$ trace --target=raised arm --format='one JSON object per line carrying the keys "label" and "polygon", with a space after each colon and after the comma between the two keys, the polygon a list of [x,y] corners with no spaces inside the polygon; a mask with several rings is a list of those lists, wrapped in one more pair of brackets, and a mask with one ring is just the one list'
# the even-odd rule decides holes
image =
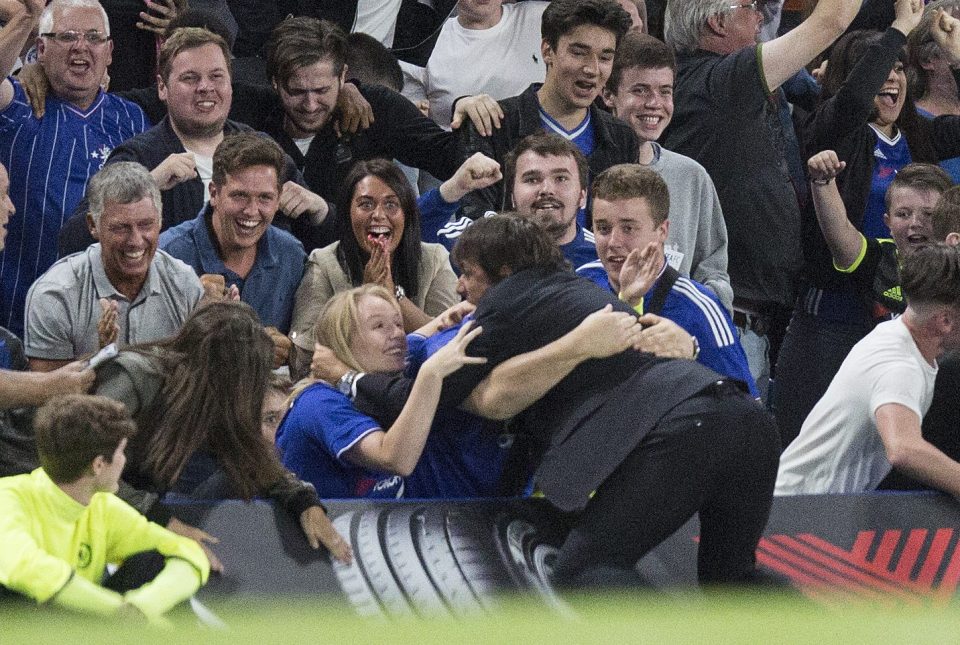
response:
{"label": "raised arm", "polygon": [[6,77],[10,74],[28,38],[38,23],[45,6],[44,0],[20,0],[22,5],[0,32],[0,70],[4,78],[0,86],[0,110],[5,109],[11,102],[13,98],[13,86]]}
{"label": "raised arm", "polygon": [[[861,7],[861,0],[820,0],[809,17],[796,28],[775,39],[760,45],[763,72],[769,91],[773,91],[789,79],[842,35]],[[922,8],[922,0],[897,0],[917,3]]]}
{"label": "raised arm", "polygon": [[808,162],[808,170],[811,181],[811,193],[819,225],[829,248],[835,265],[838,269],[843,270],[853,266],[865,248],[866,240],[848,219],[847,212],[834,179],[845,167],[845,162],[839,160],[835,152],[828,149],[813,156]]}
{"label": "raised arm", "polygon": [[614,312],[609,304],[605,308],[588,316],[575,328],[560,338],[536,350],[516,356],[497,366],[472,392],[462,405],[465,410],[490,419],[501,420],[514,416],[534,403],[584,361],[594,358],[602,358],[618,354],[633,346],[642,332],[642,327],[634,316],[625,312]]}

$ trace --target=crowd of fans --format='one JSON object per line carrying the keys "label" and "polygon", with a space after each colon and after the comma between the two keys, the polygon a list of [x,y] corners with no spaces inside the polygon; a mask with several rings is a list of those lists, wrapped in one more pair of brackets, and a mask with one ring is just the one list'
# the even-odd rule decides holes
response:
{"label": "crowd of fans", "polygon": [[[748,583],[757,579],[754,551],[775,494],[850,492],[923,485],[960,497],[956,348],[960,347],[960,82],[960,0],[822,0],[784,6],[780,0],[600,0],[321,3],[185,0],[145,0],[138,12],[118,0],[2,0],[0,12],[0,159],[0,542],[0,591],[102,614],[130,613],[154,620],[220,570],[215,537],[176,518],[176,500],[270,498],[297,518],[310,544],[349,564],[352,550],[327,517],[321,499],[439,499],[539,495],[575,518],[555,564],[553,583],[564,588],[636,585],[635,562],[697,512],[700,518],[699,575],[703,583]],[[104,582],[105,564],[126,565]]]}

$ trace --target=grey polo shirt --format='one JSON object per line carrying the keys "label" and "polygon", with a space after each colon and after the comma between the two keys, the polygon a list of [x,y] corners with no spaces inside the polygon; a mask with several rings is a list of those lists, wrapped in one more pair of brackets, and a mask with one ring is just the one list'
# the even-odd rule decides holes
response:
{"label": "grey polo shirt", "polygon": [[116,290],[107,277],[102,263],[100,243],[95,243],[85,250],[60,259],[30,287],[26,301],[25,352],[28,357],[52,360],[75,359],[99,350],[97,326],[101,316],[100,297],[116,301],[119,306],[118,324],[120,329],[117,343],[122,346],[155,341],[176,334],[200,299],[203,292],[198,276],[189,266],[158,249],[151,264],[146,281],[141,291],[132,302]]}

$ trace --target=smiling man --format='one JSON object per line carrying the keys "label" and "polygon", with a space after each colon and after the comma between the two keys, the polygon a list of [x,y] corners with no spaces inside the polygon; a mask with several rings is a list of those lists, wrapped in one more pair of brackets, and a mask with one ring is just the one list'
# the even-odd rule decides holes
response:
{"label": "smiling man", "polygon": [[0,150],[11,174],[10,193],[20,216],[10,223],[6,249],[0,257],[0,323],[19,334],[23,331],[24,300],[31,283],[57,259],[57,238],[65,216],[73,211],[85,193],[88,179],[99,170],[112,149],[124,140],[145,130],[150,125],[140,107],[113,95],[104,93],[100,87],[113,50],[105,11],[96,0],[56,0],[44,8],[44,0],[23,0],[23,11],[13,16],[0,33],[0,72],[8,74],[35,26],[39,29],[36,52],[52,88],[46,99],[45,117],[34,117],[20,83],[11,76],[0,82]]}
{"label": "smiling man", "polygon": [[[632,25],[630,17],[615,0],[555,0],[544,10],[541,26],[541,54],[546,67],[544,84],[534,84],[521,94],[498,102],[502,117],[499,127],[481,133],[473,123],[466,123],[459,128],[462,160],[479,151],[502,164],[508,152],[525,136],[544,130],[555,133],[574,143],[588,159],[590,172],[597,174],[613,164],[636,162],[638,142],[629,126],[593,105],[607,81],[619,41]],[[499,183],[466,196],[464,202],[464,215],[473,219],[504,207],[504,184]]]}
{"label": "smiling man", "polygon": [[[164,43],[159,52],[157,82],[159,97],[167,106],[167,116],[156,126],[118,146],[110,155],[107,164],[123,161],[137,161],[148,168],[162,190],[164,229],[194,218],[208,199],[214,151],[226,135],[250,131],[250,127],[227,118],[232,103],[231,56],[227,43],[219,36],[203,28],[189,27],[176,30]],[[327,229],[324,225],[329,210],[326,201],[302,185],[302,177],[298,177],[293,161],[289,158],[281,176],[283,180],[280,200],[283,226],[290,229],[304,244],[317,245],[326,240]],[[69,253],[84,248],[90,243],[83,224],[86,211],[82,203],[65,227],[61,239],[61,253]]]}
{"label": "smiling man", "polygon": [[667,260],[682,275],[691,277],[713,291],[728,310],[732,310],[733,293],[727,271],[727,232],[720,203],[712,180],[701,165],[688,157],[665,149],[657,141],[670,123],[674,110],[673,90],[676,67],[676,56],[667,45],[647,34],[630,32],[621,40],[603,98],[615,115],[629,123],[640,142],[637,161],[658,173],[666,183],[670,192],[671,224],[665,245]]}
{"label": "smiling man", "polygon": [[306,255],[301,243],[290,234],[272,225],[280,200],[280,177],[284,167],[284,155],[276,143],[264,136],[251,133],[242,133],[226,136],[214,153],[209,202],[198,217],[164,232],[160,239],[161,248],[190,265],[200,275],[211,274],[223,276],[226,285],[237,285],[241,300],[253,306],[264,325],[278,328],[283,334],[289,330],[295,293],[301,279]]}
{"label": "smiling man", "polygon": [[130,162],[108,165],[90,181],[89,227],[99,241],[85,251],[62,258],[34,283],[27,296],[25,350],[33,370],[47,371],[94,352],[112,341],[128,346],[160,339],[175,334],[202,296],[202,289],[198,277],[184,263],[157,249],[160,226],[160,194],[156,183],[141,165]]}

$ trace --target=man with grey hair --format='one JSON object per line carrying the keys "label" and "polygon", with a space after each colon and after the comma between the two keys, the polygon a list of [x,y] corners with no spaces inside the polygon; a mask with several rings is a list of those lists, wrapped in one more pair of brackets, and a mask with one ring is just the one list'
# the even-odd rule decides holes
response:
{"label": "man with grey hair", "polygon": [[15,333],[22,333],[25,295],[32,282],[56,260],[59,229],[85,193],[88,179],[100,169],[112,148],[150,126],[140,107],[101,90],[106,68],[111,63],[112,45],[105,11],[96,0],[55,0],[47,7],[43,0],[19,0],[23,6],[0,32],[0,73],[8,74],[35,27],[39,27],[36,55],[51,85],[43,118],[34,117],[20,82],[11,76],[0,82],[0,153],[7,163],[11,181],[10,194],[20,216],[11,222],[5,251],[0,256],[0,323]]}
{"label": "man with grey hair", "polygon": [[98,242],[83,251],[61,259],[34,283],[27,294],[25,348],[32,370],[46,371],[93,352],[112,342],[128,345],[153,341],[175,334],[201,298],[203,291],[199,278],[189,266],[157,248],[161,222],[161,197],[156,182],[144,167],[134,162],[120,162],[104,167],[89,183],[90,210],[87,223]]}
{"label": "man with grey hair", "polygon": [[661,139],[665,148],[692,158],[705,167],[715,184],[728,230],[728,269],[734,293],[734,316],[757,386],[765,398],[770,359],[783,332],[795,299],[795,284],[802,262],[799,200],[786,155],[789,134],[779,116],[780,86],[841,35],[854,18],[861,4],[859,0],[821,0],[809,18],[795,29],[769,42],[757,43],[762,21],[757,0],[668,0],[665,18],[665,40],[678,52],[674,95],[675,109],[672,121]]}

